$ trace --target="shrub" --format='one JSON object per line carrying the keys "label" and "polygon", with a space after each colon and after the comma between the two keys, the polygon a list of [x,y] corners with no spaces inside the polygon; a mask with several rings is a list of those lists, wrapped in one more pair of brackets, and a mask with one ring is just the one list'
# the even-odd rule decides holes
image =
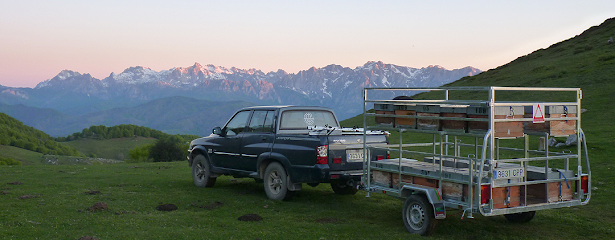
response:
{"label": "shrub", "polygon": [[0,158],[0,165],[22,165],[22,162],[15,160],[11,158]]}

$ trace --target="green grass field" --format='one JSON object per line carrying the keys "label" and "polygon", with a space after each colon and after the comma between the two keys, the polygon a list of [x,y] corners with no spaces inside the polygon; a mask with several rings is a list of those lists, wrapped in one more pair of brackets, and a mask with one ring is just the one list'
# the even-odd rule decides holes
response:
{"label": "green grass field", "polygon": [[[183,162],[93,165],[39,165],[4,167],[0,168],[0,239],[77,239],[83,236],[94,236],[100,239],[328,239],[424,239],[424,237],[410,235],[404,228],[401,218],[402,201],[377,193],[366,199],[364,191],[352,196],[335,195],[327,184],[322,184],[315,188],[306,186],[290,202],[278,202],[267,199],[262,185],[251,179],[236,179],[221,176],[213,188],[197,188],[192,183],[189,166]],[[502,217],[480,217],[461,220],[461,211],[448,210],[448,218],[439,222],[439,227],[432,239],[610,239],[615,233],[615,211],[604,208],[612,203],[613,187],[599,184],[591,203],[587,206],[552,210],[540,211],[529,224],[510,224]],[[262,221],[250,222],[238,221],[239,217],[248,214],[256,214],[262,217]],[[157,211],[156,206],[169,203],[175,204],[179,210],[169,212]],[[93,212],[87,210],[98,202],[105,202],[109,209]],[[100,194],[90,195],[85,192],[100,191]],[[22,185],[9,185],[18,180]],[[27,195],[33,198],[19,199]]]}

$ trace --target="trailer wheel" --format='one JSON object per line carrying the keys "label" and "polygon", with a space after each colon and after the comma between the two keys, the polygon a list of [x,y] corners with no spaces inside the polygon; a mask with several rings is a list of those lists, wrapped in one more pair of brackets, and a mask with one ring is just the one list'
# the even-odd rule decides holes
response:
{"label": "trailer wheel", "polygon": [[288,190],[288,185],[287,174],[285,169],[280,163],[276,162],[271,162],[267,167],[265,171],[264,178],[264,189],[268,197],[273,200],[290,200],[294,196],[295,192]]}
{"label": "trailer wheel", "polygon": [[523,223],[528,222],[533,219],[533,218],[535,215],[535,211],[529,211],[531,212],[526,212],[510,214],[506,214],[504,215],[506,219],[510,222],[519,223]]}
{"label": "trailer wheel", "polygon": [[410,233],[417,234],[425,236],[430,235],[434,232],[438,221],[434,217],[434,211],[432,206],[424,196],[415,194],[406,199],[403,208],[403,212],[402,212],[404,224],[406,228]]}
{"label": "trailer wheel", "polygon": [[211,173],[209,163],[205,156],[198,154],[194,159],[192,166],[192,174],[194,185],[198,187],[213,187],[216,181],[216,177],[211,177]]}

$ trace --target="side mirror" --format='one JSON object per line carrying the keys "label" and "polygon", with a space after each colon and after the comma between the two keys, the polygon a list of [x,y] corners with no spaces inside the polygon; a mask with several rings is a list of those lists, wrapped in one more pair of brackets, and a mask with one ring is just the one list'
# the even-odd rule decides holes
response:
{"label": "side mirror", "polygon": [[222,135],[222,131],[220,127],[214,127],[212,131],[212,133],[218,135]]}

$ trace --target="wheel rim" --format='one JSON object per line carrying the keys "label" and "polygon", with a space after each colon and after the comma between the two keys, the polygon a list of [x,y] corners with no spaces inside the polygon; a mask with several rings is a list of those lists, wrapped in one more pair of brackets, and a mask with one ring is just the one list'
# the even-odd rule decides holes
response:
{"label": "wheel rim", "polygon": [[198,181],[203,181],[205,178],[205,172],[206,172],[204,167],[202,163],[198,162],[195,169],[196,173],[196,177]]}
{"label": "wheel rim", "polygon": [[271,171],[268,177],[268,183],[270,191],[274,194],[279,194],[282,188],[282,180],[280,175],[278,171]]}
{"label": "wheel rim", "polygon": [[412,228],[416,230],[420,230],[423,226],[425,218],[425,216],[424,209],[418,204],[413,204],[408,210],[406,216],[406,220]]}

